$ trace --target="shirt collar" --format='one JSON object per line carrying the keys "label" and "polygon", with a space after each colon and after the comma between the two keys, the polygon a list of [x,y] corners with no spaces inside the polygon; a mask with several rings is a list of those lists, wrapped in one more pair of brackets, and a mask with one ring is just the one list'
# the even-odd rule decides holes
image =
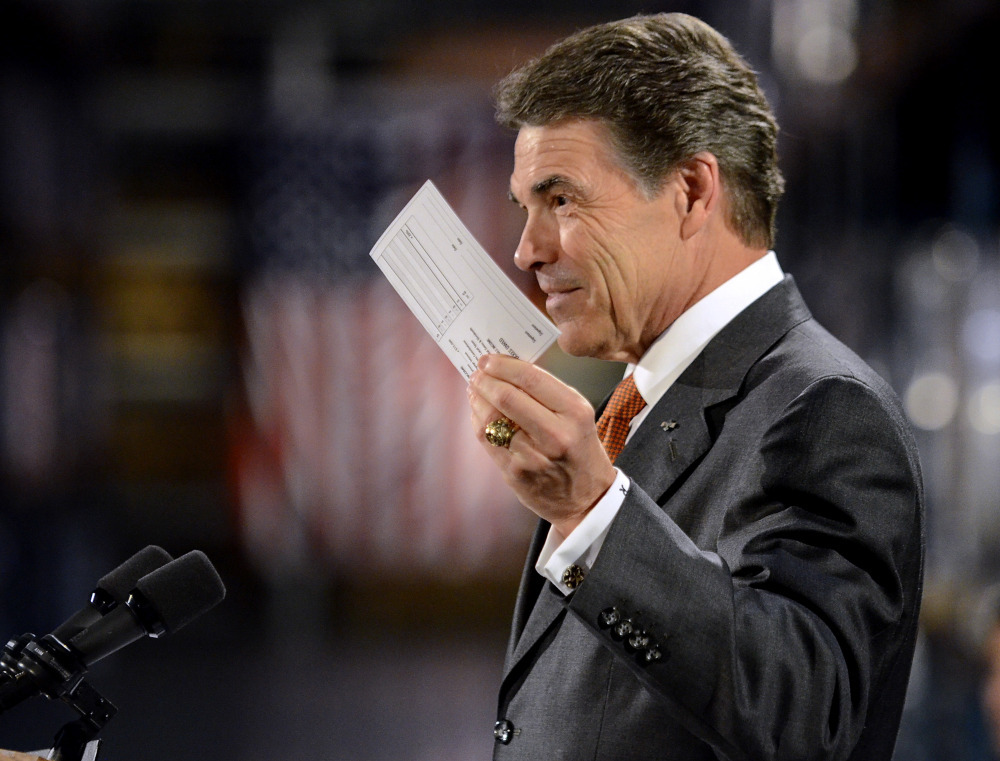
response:
{"label": "shirt collar", "polygon": [[773,251],[769,251],[765,256],[753,263],[705,296],[683,313],[656,339],[637,364],[628,366],[625,374],[634,373],[636,386],[648,406],[652,407],[716,334],[752,303],[782,280],[784,274]]}

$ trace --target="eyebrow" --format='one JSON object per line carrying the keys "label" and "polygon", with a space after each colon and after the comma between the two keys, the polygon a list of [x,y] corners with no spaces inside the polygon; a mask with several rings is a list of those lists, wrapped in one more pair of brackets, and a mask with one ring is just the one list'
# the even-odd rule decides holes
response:
{"label": "eyebrow", "polygon": [[[534,184],[531,188],[531,194],[536,197],[546,195],[552,188],[563,186],[568,188],[579,194],[580,190],[579,185],[563,175],[553,175]],[[508,199],[514,203],[520,205],[520,202],[510,188],[508,191]]]}

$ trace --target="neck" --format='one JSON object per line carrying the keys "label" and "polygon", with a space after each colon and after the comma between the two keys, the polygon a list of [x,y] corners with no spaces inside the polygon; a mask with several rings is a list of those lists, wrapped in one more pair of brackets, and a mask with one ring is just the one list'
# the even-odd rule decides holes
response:
{"label": "neck", "polygon": [[750,248],[731,235],[716,242],[714,246],[690,252],[690,261],[702,264],[692,272],[691,285],[683,299],[678,301],[680,305],[664,311],[659,320],[651,320],[635,345],[627,347],[617,359],[636,364],[656,339],[681,315],[710,293],[760,259],[768,253],[766,248]]}

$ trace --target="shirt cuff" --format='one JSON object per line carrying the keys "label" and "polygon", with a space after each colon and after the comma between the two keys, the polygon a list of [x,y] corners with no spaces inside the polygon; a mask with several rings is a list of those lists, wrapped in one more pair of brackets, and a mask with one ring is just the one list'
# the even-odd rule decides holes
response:
{"label": "shirt cuff", "polygon": [[535,570],[554,584],[563,594],[568,595],[576,588],[592,567],[603,544],[612,521],[618,512],[630,487],[630,479],[616,467],[616,478],[613,484],[572,532],[565,538],[551,527],[535,566]]}

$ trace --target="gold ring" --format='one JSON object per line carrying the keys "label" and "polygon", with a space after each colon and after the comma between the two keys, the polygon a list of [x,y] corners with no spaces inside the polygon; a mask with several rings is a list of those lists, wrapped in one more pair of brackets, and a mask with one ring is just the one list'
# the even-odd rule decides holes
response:
{"label": "gold ring", "polygon": [[506,418],[501,418],[487,424],[484,432],[486,440],[493,446],[506,448],[509,447],[511,440],[519,428],[514,422]]}

